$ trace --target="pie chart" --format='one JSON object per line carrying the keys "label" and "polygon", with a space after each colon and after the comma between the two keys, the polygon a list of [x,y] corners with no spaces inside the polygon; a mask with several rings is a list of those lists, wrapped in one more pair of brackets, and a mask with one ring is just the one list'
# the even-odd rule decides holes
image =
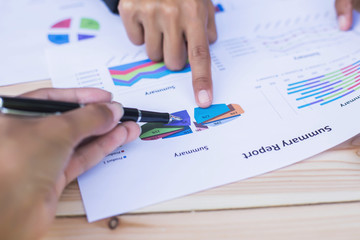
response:
{"label": "pie chart", "polygon": [[94,19],[90,18],[83,17],[78,19],[72,18],[68,18],[57,22],[51,26],[48,36],[48,40],[53,43],[58,45],[65,44],[76,41],[80,41],[93,38],[97,35],[100,29],[100,23]]}
{"label": "pie chart", "polygon": [[207,108],[194,108],[194,115],[195,121],[193,122],[195,127],[194,131],[191,129],[192,121],[188,112],[184,110],[177,112],[171,113],[171,115],[181,118],[181,120],[172,122],[167,124],[161,123],[147,123],[141,126],[141,132],[140,139],[145,141],[163,139],[167,139],[182,136],[209,129],[210,128],[222,125],[234,120],[240,117],[244,112],[243,108],[238,104],[214,104]]}

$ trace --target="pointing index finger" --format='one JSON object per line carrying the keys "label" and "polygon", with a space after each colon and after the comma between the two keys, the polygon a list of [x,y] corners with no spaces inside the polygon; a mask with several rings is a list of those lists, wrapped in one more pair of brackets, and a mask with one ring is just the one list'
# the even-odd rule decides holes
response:
{"label": "pointing index finger", "polygon": [[352,24],[352,17],[353,19],[352,12],[352,8],[353,8],[352,4],[352,0],[336,0],[335,5],[336,10],[338,18],[339,29],[345,31],[350,29]]}
{"label": "pointing index finger", "polygon": [[188,44],[188,54],[192,72],[192,80],[195,97],[197,103],[199,107],[205,108],[210,106],[212,102],[213,96],[213,90],[211,72],[211,60],[209,48],[209,44],[206,31],[206,24],[198,23],[190,27],[186,33]]}

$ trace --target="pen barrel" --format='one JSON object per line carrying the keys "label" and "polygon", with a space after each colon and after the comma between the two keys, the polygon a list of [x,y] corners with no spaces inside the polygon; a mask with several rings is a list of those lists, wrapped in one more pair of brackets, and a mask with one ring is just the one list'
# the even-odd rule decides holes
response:
{"label": "pen barrel", "polygon": [[46,113],[60,113],[76,109],[82,106],[79,103],[63,102],[49,100],[45,100],[26,98],[19,98],[3,97],[2,95],[1,99],[1,103],[2,101],[1,107],[4,108],[16,110],[33,112]]}
{"label": "pen barrel", "polygon": [[119,120],[122,122],[126,121],[145,122],[152,122],[169,123],[170,119],[170,114],[168,113],[163,113],[147,111],[140,110],[133,108],[124,108],[124,114],[122,118]]}
{"label": "pen barrel", "polygon": [[170,121],[170,114],[168,113],[151,112],[149,111],[141,111],[142,115],[141,118],[141,122],[150,122],[165,123],[169,123]]}
{"label": "pen barrel", "polygon": [[124,112],[123,117],[119,120],[122,122],[127,121],[131,121],[138,122],[139,120],[140,114],[138,109],[132,108],[124,108]]}

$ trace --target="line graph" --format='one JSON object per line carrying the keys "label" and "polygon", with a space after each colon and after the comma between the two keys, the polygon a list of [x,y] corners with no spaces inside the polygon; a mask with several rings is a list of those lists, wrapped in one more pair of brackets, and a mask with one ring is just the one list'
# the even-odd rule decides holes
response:
{"label": "line graph", "polygon": [[142,79],[157,79],[172,74],[186,73],[191,71],[190,65],[188,63],[182,70],[178,71],[172,71],[167,68],[163,62],[154,62],[149,59],[139,61],[130,63],[117,66],[111,67],[109,69],[114,85],[121,86],[126,86],[130,87]]}

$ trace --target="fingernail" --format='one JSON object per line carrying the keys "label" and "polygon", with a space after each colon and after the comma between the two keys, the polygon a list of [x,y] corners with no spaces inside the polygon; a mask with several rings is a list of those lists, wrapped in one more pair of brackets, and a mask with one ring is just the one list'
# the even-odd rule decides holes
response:
{"label": "fingernail", "polygon": [[208,93],[208,91],[204,90],[200,90],[202,91],[199,91],[198,95],[198,99],[200,104],[208,104],[210,101],[210,97]]}
{"label": "fingernail", "polygon": [[111,92],[110,91],[111,97],[111,103],[113,101],[114,97],[113,93]]}
{"label": "fingernail", "polygon": [[123,114],[123,107],[120,103],[116,102],[111,102],[113,103],[107,104],[109,108],[113,113],[114,118],[113,120],[118,122]]}
{"label": "fingernail", "polygon": [[344,31],[347,30],[347,20],[345,15],[340,15],[338,18],[338,23],[340,30]]}

